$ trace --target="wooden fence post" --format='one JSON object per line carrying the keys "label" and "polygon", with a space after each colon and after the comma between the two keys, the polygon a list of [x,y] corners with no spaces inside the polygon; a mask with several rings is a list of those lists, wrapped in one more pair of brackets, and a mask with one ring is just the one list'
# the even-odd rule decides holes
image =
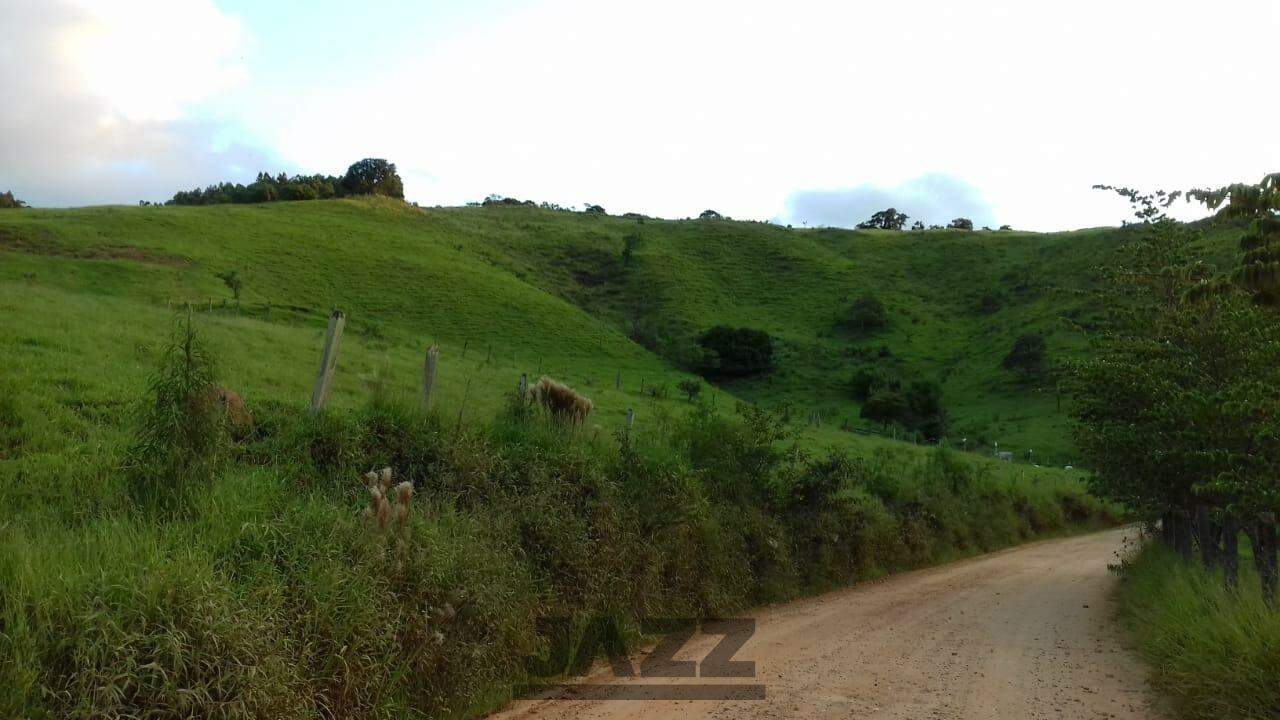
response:
{"label": "wooden fence post", "polygon": [[311,401],[311,412],[315,413],[323,409],[329,398],[333,376],[335,372],[341,336],[345,323],[345,315],[339,310],[334,310],[329,321],[320,366]]}
{"label": "wooden fence post", "polygon": [[615,380],[615,389],[620,389],[621,383],[621,375],[619,370],[616,375]]}
{"label": "wooden fence post", "polygon": [[436,376],[438,364],[439,350],[438,345],[433,344],[427,351],[424,366],[424,377],[423,400],[425,408],[430,409],[431,405],[433,388]]}
{"label": "wooden fence post", "polygon": [[521,373],[518,384],[518,397],[522,400],[526,397],[528,389],[528,377],[526,373]]}
{"label": "wooden fence post", "polygon": [[1223,516],[1222,523],[1222,561],[1225,585],[1229,588],[1235,588],[1238,584],[1238,537],[1240,528],[1238,519],[1232,513],[1228,513]]}
{"label": "wooden fence post", "polygon": [[633,428],[634,422],[634,410],[629,408],[626,414],[626,428],[628,432]]}

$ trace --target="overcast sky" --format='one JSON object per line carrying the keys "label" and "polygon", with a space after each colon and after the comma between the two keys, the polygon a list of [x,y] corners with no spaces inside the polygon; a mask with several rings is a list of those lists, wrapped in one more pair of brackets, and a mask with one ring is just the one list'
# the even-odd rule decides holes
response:
{"label": "overcast sky", "polygon": [[1280,168],[1275,45],[1280,33],[1280,0],[1162,0],[809,2],[540,0],[431,2],[203,0],[0,0],[0,187],[38,206],[166,200],[175,190],[225,180],[248,181],[260,170],[338,174],[359,157],[386,157],[399,165],[408,198],[424,204],[459,204],[493,194],[673,217],[692,216],[709,207],[734,217],[814,225],[850,225],[889,204],[929,224],[964,215],[978,223],[1032,229],[1060,229],[1117,223],[1128,215],[1124,202],[1088,188],[1097,182],[1171,188],[1252,180]]}

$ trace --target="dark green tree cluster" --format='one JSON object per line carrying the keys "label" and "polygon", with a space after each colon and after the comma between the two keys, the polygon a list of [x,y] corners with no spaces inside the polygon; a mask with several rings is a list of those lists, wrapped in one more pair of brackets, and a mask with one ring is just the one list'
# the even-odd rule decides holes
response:
{"label": "dark green tree cluster", "polygon": [[743,378],[766,374],[773,369],[773,344],[770,335],[765,331],[748,328],[735,328],[721,325],[713,327],[698,337],[697,344],[706,351],[700,370],[706,377]]}
{"label": "dark green tree cluster", "polygon": [[858,224],[856,229],[874,229],[902,231],[909,216],[891,207],[875,213],[867,220]]}
{"label": "dark green tree cluster", "polygon": [[1015,341],[1010,351],[1002,360],[1002,367],[1007,370],[1018,373],[1025,377],[1036,377],[1042,374],[1045,368],[1046,344],[1044,339],[1041,335],[1032,333],[1019,336]]}
{"label": "dark green tree cluster", "polygon": [[265,172],[259,173],[254,182],[247,185],[225,182],[203,188],[177,192],[166,204],[173,205],[187,205],[238,204],[325,199],[364,195],[380,195],[403,200],[403,185],[394,164],[382,159],[364,159],[350,166],[342,177],[322,175],[289,175],[284,173],[274,176]]}
{"label": "dark green tree cluster", "polygon": [[859,333],[869,333],[885,328],[888,324],[888,317],[886,309],[882,301],[872,293],[867,292],[854,301],[843,323],[848,328]]}
{"label": "dark green tree cluster", "polygon": [[[1239,535],[1242,529],[1251,540],[1254,559],[1267,599],[1274,599],[1277,579],[1276,514],[1280,506],[1280,324],[1250,284],[1225,281],[1206,262],[1197,246],[1198,232],[1164,215],[1170,193],[1148,194],[1107,187],[1129,198],[1143,227],[1122,250],[1120,261],[1107,270],[1100,300],[1109,314],[1091,338],[1092,354],[1072,364],[1066,384],[1074,397],[1075,440],[1094,471],[1094,491],[1160,520],[1166,541],[1189,562],[1197,545],[1206,567],[1222,567],[1227,584],[1236,585]],[[1264,228],[1276,209],[1256,206],[1250,210],[1238,208],[1232,213],[1252,213]],[[1225,198],[1255,200],[1257,194],[1227,192]]]}
{"label": "dark green tree cluster", "polygon": [[896,424],[909,431],[921,433],[927,440],[938,440],[945,434],[947,423],[946,413],[942,405],[941,388],[937,383],[919,378],[904,383],[897,373],[876,364],[868,363],[856,369],[849,385],[854,398],[861,403],[860,417],[885,426]]}
{"label": "dark green tree cluster", "polygon": [[11,190],[0,193],[0,209],[17,209],[27,207],[26,203],[15,197]]}

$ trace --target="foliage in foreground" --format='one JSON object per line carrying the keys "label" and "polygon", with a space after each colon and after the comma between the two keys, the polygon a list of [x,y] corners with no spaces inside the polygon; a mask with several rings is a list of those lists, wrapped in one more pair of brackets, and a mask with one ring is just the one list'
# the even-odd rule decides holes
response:
{"label": "foliage in foreground", "polygon": [[[1280,394],[1280,322],[1247,288],[1225,280],[1205,262],[1196,231],[1166,218],[1159,210],[1174,195],[1143,195],[1123,187],[1119,192],[1135,202],[1135,215],[1143,221],[1122,253],[1123,261],[1108,270],[1099,301],[1108,311],[1104,322],[1090,337],[1093,354],[1072,364],[1067,383],[1073,394],[1076,442],[1095,473],[1094,490],[1151,518],[1161,517],[1167,540],[1188,562],[1196,544],[1207,568],[1224,562],[1226,584],[1235,584],[1238,534],[1243,528],[1256,543],[1254,558],[1266,597],[1274,600],[1277,583],[1276,514],[1280,509]],[[1273,220],[1270,209],[1256,223]]]}
{"label": "foliage in foreground", "polygon": [[[1112,515],[1073,481],[1038,481],[949,453],[809,456],[794,446],[780,418],[747,406],[733,419],[704,406],[654,432],[610,438],[553,424],[522,404],[483,426],[379,400],[360,410],[311,415],[299,407],[266,404],[252,408],[259,424],[253,438],[218,451],[227,461],[215,478],[186,487],[183,513],[157,515],[119,504],[123,481],[88,484],[0,527],[0,716],[129,718],[143,711],[159,716],[348,717],[473,714],[502,700],[534,657],[565,657],[573,664],[582,629],[590,618],[611,617],[633,643],[637,618],[728,616],[755,605],[1052,533],[1109,522]],[[366,471],[394,467],[397,502],[362,515],[374,488],[388,498],[390,478],[375,488]],[[570,617],[566,631],[552,631],[549,618]]]}
{"label": "foliage in foreground", "polygon": [[1240,720],[1280,716],[1280,615],[1262,600],[1257,575],[1244,568],[1240,591],[1227,590],[1220,579],[1198,567],[1179,562],[1177,556],[1161,545],[1151,544],[1124,566],[1121,590],[1121,612],[1151,670],[1151,681],[1162,695],[1172,698],[1178,715],[1189,720]]}

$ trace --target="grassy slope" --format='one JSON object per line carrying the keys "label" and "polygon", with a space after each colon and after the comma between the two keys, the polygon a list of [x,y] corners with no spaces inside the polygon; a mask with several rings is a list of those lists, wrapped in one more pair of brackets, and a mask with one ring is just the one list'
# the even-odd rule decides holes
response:
{"label": "grassy slope", "polygon": [[[759,478],[754,436],[714,424],[694,430],[669,420],[688,406],[681,398],[654,402],[639,395],[639,380],[672,384],[685,375],[620,332],[632,295],[648,291],[662,313],[693,331],[714,322],[751,323],[779,333],[785,362],[780,378],[730,388],[747,398],[855,408],[839,400],[849,341],[827,329],[844,302],[872,279],[894,309],[895,325],[879,342],[926,369],[947,367],[969,332],[943,306],[947,282],[923,274],[957,270],[945,253],[968,253],[961,240],[785,230],[754,224],[644,223],[645,242],[630,274],[614,259],[635,221],[523,209],[422,211],[383,203],[342,201],[249,207],[109,208],[0,214],[0,560],[0,715],[111,716],[160,705],[182,706],[192,688],[210,694],[199,707],[259,716],[405,716],[407,707],[461,710],[493,701],[537,642],[536,618],[557,613],[715,614],[1098,521],[1106,514],[1070,474],[955,457],[823,427],[809,430],[805,444],[850,446],[857,462],[835,469],[774,459]],[[235,446],[228,469],[198,496],[190,519],[157,522],[130,503],[118,463],[169,324],[167,302],[211,298],[220,306],[198,314],[198,326],[215,350],[225,383],[244,393],[260,420],[260,438]],[[355,476],[372,463],[391,463],[423,493],[424,510],[413,518],[413,561],[393,569],[359,521]],[[594,396],[601,430],[569,436],[542,425],[489,424],[518,374],[540,366]],[[328,309],[336,304],[349,314],[332,414],[310,419],[304,414]],[[437,415],[390,414],[368,404],[376,388],[411,405],[417,397],[422,351],[432,338],[445,348]],[[440,648],[421,633],[387,633],[460,588],[468,591],[467,611]],[[809,476],[825,509],[818,514],[735,499],[745,488],[783,487]],[[637,442],[648,460],[626,459],[608,434],[629,407],[638,409]],[[213,274],[233,267],[247,279],[244,313],[220,307],[227,293]],[[990,371],[991,362],[960,359],[947,380],[949,398]],[[1036,238],[973,236],[977,248],[1032,245]],[[463,409],[474,422],[458,430],[454,417]],[[708,390],[723,408],[733,397]],[[992,264],[976,249],[974,267]]]}
{"label": "grassy slope", "polygon": [[[828,427],[817,434],[836,439],[841,421],[859,422],[845,385],[858,360],[854,353],[888,346],[905,374],[939,380],[952,421],[951,435],[1016,450],[1031,448],[1049,465],[1073,461],[1052,381],[1026,384],[998,367],[1016,336],[1028,332],[1046,333],[1051,358],[1060,359],[1080,350],[1082,341],[1062,318],[1087,319],[1090,277],[1118,240],[1114,229],[1053,234],[932,232],[915,234],[786,229],[761,223],[637,220],[517,207],[420,210],[392,203],[334,201],[198,208],[103,208],[5,213],[0,219],[0,285],[16,315],[53,313],[67,323],[91,314],[75,306],[116,300],[132,331],[159,325],[167,302],[229,298],[214,272],[237,268],[246,279],[245,300],[253,319],[217,317],[218,339],[230,352],[229,384],[248,393],[304,398],[326,312],[335,306],[347,311],[350,331],[335,401],[348,402],[363,391],[358,379],[389,361],[397,388],[411,392],[415,378],[409,369],[429,339],[439,340],[448,352],[443,393],[461,394],[463,376],[476,378],[468,401],[486,407],[521,372],[547,372],[589,389],[609,424],[639,402],[640,381],[672,384],[686,375],[624,336],[637,316],[682,341],[717,323],[763,327],[780,339],[780,370],[768,379],[740,382],[729,388],[734,395],[770,405],[789,400],[803,416],[817,410]],[[861,339],[837,329],[837,321],[853,299],[867,290],[878,294],[890,309],[891,327]],[[280,355],[266,371],[243,363],[232,334],[243,334]],[[78,342],[35,338],[17,329],[33,319],[18,317],[0,330],[5,351],[25,351],[34,342]],[[638,232],[642,240],[632,268],[621,264],[622,237]],[[116,333],[111,319],[97,319],[71,334]],[[109,338],[84,338],[86,350],[120,351]],[[987,293],[999,299],[999,311],[983,315],[978,304]],[[613,393],[612,380],[621,372],[625,393]]]}

